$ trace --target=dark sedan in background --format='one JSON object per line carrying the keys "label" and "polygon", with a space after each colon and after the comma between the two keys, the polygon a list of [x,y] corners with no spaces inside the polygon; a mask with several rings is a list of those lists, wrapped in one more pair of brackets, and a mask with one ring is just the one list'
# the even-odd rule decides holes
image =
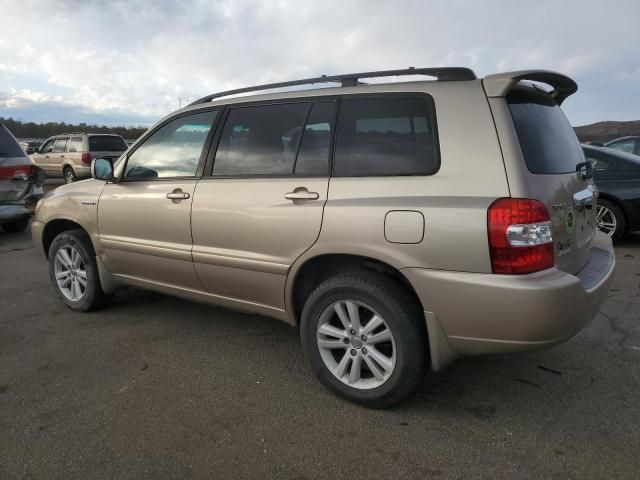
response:
{"label": "dark sedan in background", "polygon": [[640,230],[640,156],[605,147],[598,147],[583,145],[583,149],[586,157],[592,163],[596,185],[599,191],[597,218],[598,228],[616,241],[628,231]]}

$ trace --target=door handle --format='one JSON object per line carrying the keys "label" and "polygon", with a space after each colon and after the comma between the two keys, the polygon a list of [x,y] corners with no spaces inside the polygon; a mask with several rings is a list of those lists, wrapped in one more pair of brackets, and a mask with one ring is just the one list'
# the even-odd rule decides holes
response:
{"label": "door handle", "polygon": [[189,193],[185,192],[178,188],[169,193],[166,194],[166,198],[172,200],[173,203],[178,203],[183,200],[187,199],[191,196],[190,195]]}
{"label": "door handle", "polygon": [[60,157],[63,158],[64,158],[64,154],[61,154]]}
{"label": "door handle", "polygon": [[296,201],[316,200],[319,198],[319,194],[316,192],[310,192],[305,188],[296,188],[293,192],[289,192],[284,195],[285,199]]}

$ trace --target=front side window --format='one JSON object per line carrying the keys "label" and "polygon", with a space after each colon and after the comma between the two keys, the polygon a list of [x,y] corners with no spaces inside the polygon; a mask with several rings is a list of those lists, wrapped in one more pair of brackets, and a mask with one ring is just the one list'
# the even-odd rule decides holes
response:
{"label": "front side window", "polygon": [[309,103],[284,104],[243,107],[231,109],[223,130],[215,157],[213,171],[213,176],[254,175],[292,175],[299,142],[310,107]]}
{"label": "front side window", "polygon": [[53,147],[54,145],[55,139],[50,139],[43,144],[40,150],[42,154],[43,153],[49,153],[53,151]]}
{"label": "front side window", "polygon": [[618,141],[608,145],[609,148],[611,148],[629,153],[634,153],[635,143],[635,139],[627,139],[625,140]]}
{"label": "front side window", "polygon": [[66,148],[66,145],[68,141],[68,137],[64,138],[59,138],[55,140],[55,145],[54,143],[53,151],[54,153],[65,152]]}
{"label": "front side window", "polygon": [[68,143],[68,152],[81,152],[82,150],[82,138],[80,137],[71,137]]}
{"label": "front side window", "polygon": [[167,178],[192,177],[196,175],[204,144],[217,116],[218,111],[209,111],[180,117],[169,122],[152,134],[133,152],[129,156],[125,170],[124,179],[129,181],[140,180],[151,180]]}
{"label": "front side window", "polygon": [[407,175],[429,175],[436,172],[439,164],[437,143],[432,106],[425,97],[411,96],[382,96],[370,98],[344,98],[340,108],[334,163],[335,175],[340,176],[384,176]]}

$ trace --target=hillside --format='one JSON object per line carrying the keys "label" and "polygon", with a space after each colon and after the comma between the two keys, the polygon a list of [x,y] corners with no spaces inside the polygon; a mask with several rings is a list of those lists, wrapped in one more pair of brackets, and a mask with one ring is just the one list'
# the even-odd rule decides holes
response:
{"label": "hillside", "polygon": [[583,126],[575,127],[576,133],[581,142],[605,142],[620,137],[630,135],[640,135],[640,120],[634,121],[605,121]]}

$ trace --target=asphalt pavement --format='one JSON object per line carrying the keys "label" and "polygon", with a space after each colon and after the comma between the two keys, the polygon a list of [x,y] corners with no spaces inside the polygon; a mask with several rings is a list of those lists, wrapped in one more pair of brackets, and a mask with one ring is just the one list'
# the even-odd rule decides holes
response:
{"label": "asphalt pavement", "polygon": [[304,364],[296,330],[276,320],[194,303],[132,288],[118,293],[111,307],[91,314],[73,313],[58,300],[49,282],[45,258],[38,256],[28,234],[0,234],[0,479],[321,478],[361,479],[378,478],[577,478],[638,478],[640,462],[640,235],[630,235],[615,249],[618,266],[613,286],[602,312],[583,332],[564,345],[542,352],[461,359],[443,373],[427,375],[417,395],[396,408],[385,411],[368,410],[336,398],[323,388]]}

